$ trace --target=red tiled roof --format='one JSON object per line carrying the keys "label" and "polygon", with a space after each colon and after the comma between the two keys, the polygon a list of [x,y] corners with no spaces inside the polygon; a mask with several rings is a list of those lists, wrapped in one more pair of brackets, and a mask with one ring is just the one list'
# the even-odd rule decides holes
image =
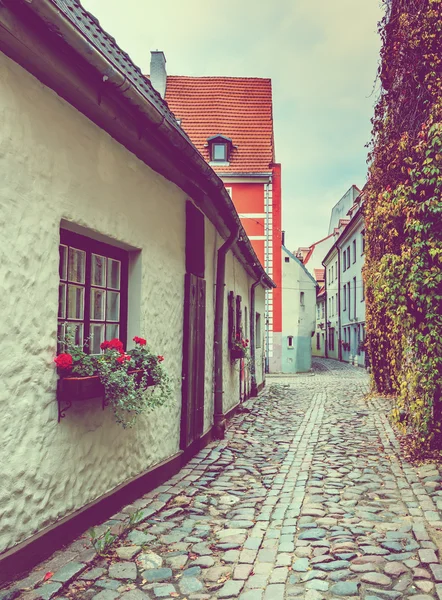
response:
{"label": "red tiled roof", "polygon": [[214,170],[219,172],[244,173],[253,173],[268,172],[274,158],[272,104],[272,91],[270,79],[255,78],[167,76],[166,99],[170,109],[181,122],[181,126],[206,160],[210,161],[207,139],[213,136],[220,135],[231,138],[233,146],[229,166],[214,165]]}
{"label": "red tiled roof", "polygon": [[316,281],[324,281],[325,279],[325,268],[314,268],[314,277]]}

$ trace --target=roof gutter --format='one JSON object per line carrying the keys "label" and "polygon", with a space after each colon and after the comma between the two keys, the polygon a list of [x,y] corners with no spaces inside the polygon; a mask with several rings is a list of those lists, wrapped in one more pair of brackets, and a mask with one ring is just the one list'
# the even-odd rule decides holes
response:
{"label": "roof gutter", "polygon": [[233,249],[239,259],[251,268],[256,278],[264,274],[263,283],[268,288],[277,287],[265,272],[242,226],[241,222],[231,199],[224,187],[224,183],[207,163],[179,126],[170,120],[144,96],[140,93],[126,75],[90,42],[76,25],[50,0],[21,0],[21,4],[42,20],[51,31],[55,31],[67,44],[98,72],[102,75],[103,84],[109,87],[126,101],[132,110],[136,109],[148,121],[148,126],[158,132],[163,142],[177,150],[186,162],[190,172],[194,172],[197,177],[204,180],[202,187],[212,202],[216,204],[225,226],[231,233],[240,231],[235,240],[242,237],[242,245]]}

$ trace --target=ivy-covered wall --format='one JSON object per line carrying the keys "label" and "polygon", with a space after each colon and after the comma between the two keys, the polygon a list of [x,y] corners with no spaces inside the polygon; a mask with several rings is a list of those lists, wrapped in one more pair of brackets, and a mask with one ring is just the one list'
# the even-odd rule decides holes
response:
{"label": "ivy-covered wall", "polygon": [[395,394],[397,401],[393,416],[419,444],[441,441],[442,329],[442,0],[384,0],[386,14],[379,27],[383,43],[379,73],[381,91],[373,120],[373,138],[370,156],[369,180],[366,189],[365,215],[367,248],[365,273],[367,300],[367,330],[374,385],[378,392]]}

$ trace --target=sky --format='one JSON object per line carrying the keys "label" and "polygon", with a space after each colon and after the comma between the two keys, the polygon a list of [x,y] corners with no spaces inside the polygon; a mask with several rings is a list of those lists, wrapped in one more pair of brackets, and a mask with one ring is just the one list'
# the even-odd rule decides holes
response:
{"label": "sky", "polygon": [[141,0],[83,0],[83,6],[98,18],[103,28],[114,37],[119,45],[145,73],[149,73],[150,51],[159,49],[165,53],[169,75],[268,77],[272,78],[276,161],[282,163],[283,228],[286,232],[286,245],[293,250],[300,246],[307,246],[327,235],[331,209],[353,183],[361,189],[366,180],[366,143],[370,140],[371,120],[378,91],[375,85],[380,46],[377,23],[383,15],[379,0],[282,0],[224,0],[220,2],[204,0],[162,0],[158,2]]}

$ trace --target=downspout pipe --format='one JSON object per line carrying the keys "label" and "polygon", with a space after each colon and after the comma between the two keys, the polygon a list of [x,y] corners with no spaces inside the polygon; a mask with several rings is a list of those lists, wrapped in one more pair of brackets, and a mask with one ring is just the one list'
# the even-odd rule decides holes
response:
{"label": "downspout pipe", "polygon": [[225,273],[226,257],[227,253],[240,236],[240,229],[238,226],[231,234],[224,244],[219,248],[217,256],[216,287],[215,310],[214,349],[214,366],[215,370],[214,381],[214,434],[217,439],[224,439],[225,425],[225,420],[223,412],[223,335],[224,313],[225,283]]}
{"label": "downspout pipe", "polygon": [[255,291],[257,286],[263,283],[265,277],[261,275],[260,279],[253,283],[251,287],[250,310],[250,347],[251,363],[250,367],[251,379],[251,396],[256,398],[258,391],[256,380],[256,356],[255,333],[255,325],[256,321],[255,312]]}
{"label": "downspout pipe", "polygon": [[327,282],[327,269],[323,262],[322,264],[324,267],[324,275],[325,297],[325,358],[328,358],[328,334],[329,336],[328,327],[328,305]]}
{"label": "downspout pipe", "polygon": [[341,362],[342,360],[342,348],[341,325],[341,268],[340,264],[341,256],[340,249],[337,245],[338,265],[338,296],[337,294],[338,302],[338,357]]}

